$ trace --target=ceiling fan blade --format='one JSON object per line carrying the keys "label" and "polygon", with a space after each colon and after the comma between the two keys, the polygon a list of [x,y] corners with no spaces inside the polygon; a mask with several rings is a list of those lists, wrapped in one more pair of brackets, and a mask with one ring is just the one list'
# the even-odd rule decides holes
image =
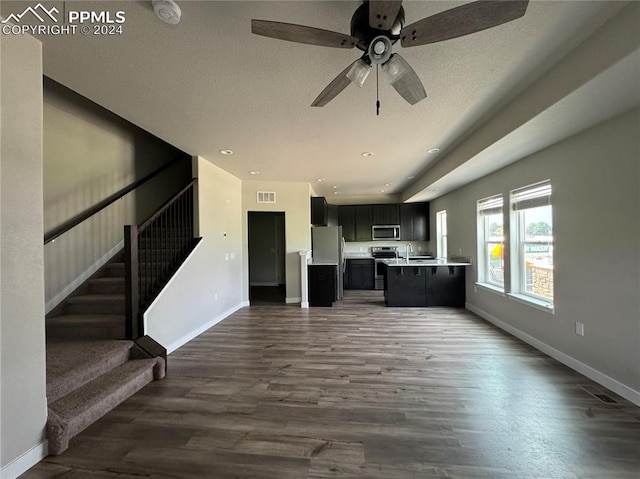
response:
{"label": "ceiling fan blade", "polygon": [[352,63],[332,80],[318,96],[310,106],[316,107],[320,107],[324,106],[334,98],[353,82],[346,76],[351,68],[358,60],[357,60]]}
{"label": "ceiling fan blade", "polygon": [[384,72],[391,78],[391,84],[396,91],[409,103],[413,105],[419,102],[427,97],[424,87],[419,77],[404,58],[395,53],[390,60],[382,67]]}
{"label": "ceiling fan blade", "polygon": [[278,22],[252,19],[251,22],[251,30],[253,34],[300,43],[339,48],[352,48],[359,42],[358,38],[327,30],[301,25]]}
{"label": "ceiling fan blade", "polygon": [[401,31],[401,46],[408,47],[429,44],[466,35],[506,23],[521,17],[525,14],[528,4],[528,0],[482,0],[460,6],[423,19],[405,27]]}
{"label": "ceiling fan blade", "polygon": [[403,0],[369,0],[369,24],[372,28],[382,30],[390,30],[395,22]]}

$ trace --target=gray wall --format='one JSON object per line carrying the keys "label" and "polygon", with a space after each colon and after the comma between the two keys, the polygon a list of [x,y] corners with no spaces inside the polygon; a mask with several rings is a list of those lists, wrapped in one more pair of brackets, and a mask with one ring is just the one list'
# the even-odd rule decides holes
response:
{"label": "gray wall", "polygon": [[[475,266],[467,271],[467,303],[470,308],[544,349],[569,364],[637,402],[640,398],[640,221],[639,172],[640,156],[640,109],[633,110],[566,140],[431,202],[432,231],[435,231],[435,212],[447,209],[450,254],[460,251],[476,260],[476,200],[501,193],[508,199],[509,190],[551,178],[553,193],[555,286],[555,314],[551,315],[503,296],[474,286],[476,275]],[[575,335],[575,321],[585,323],[585,337]]]}
{"label": "gray wall", "polygon": [[[164,142],[57,83],[45,78],[44,85],[44,230],[48,232],[112,194],[150,173],[183,153]],[[45,247],[45,275],[47,311],[80,283],[96,263],[112,254],[112,249],[122,241],[123,224],[139,224],[156,210],[158,206],[191,178],[191,159],[185,156],[185,160],[70,231]]]}
{"label": "gray wall", "polygon": [[43,167],[42,138],[42,59],[40,42],[27,35],[2,35],[1,45],[0,152],[0,282],[0,389],[1,459],[2,477],[14,477],[45,455],[44,430],[46,421],[45,338],[44,320],[42,174]]}

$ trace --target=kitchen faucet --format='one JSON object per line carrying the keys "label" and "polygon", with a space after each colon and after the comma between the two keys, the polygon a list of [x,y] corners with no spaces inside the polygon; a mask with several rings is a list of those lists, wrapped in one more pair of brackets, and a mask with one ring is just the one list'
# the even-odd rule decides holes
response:
{"label": "kitchen faucet", "polygon": [[409,253],[414,251],[413,250],[412,245],[409,243],[407,243],[406,248],[406,259],[407,263],[409,263],[410,257]]}

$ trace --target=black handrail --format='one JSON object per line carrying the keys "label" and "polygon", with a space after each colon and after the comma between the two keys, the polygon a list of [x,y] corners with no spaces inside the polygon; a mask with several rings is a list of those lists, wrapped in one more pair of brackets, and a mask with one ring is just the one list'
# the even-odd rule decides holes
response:
{"label": "black handrail", "polygon": [[202,238],[194,238],[194,217],[196,197],[195,187],[197,177],[164,204],[159,210],[140,226],[132,225],[124,225],[125,314],[126,339],[136,339],[143,335],[143,313],[149,306]]}
{"label": "black handrail", "polygon": [[44,236],[44,244],[47,244],[73,228],[132,191],[161,173],[178,162],[187,158],[183,156],[179,156],[164,165],[155,171],[147,175],[139,180],[109,196],[83,212],[73,217]]}
{"label": "black handrail", "polygon": [[182,189],[174,195],[168,200],[150,217],[143,223],[138,227],[138,231],[143,231],[157,218],[168,208],[172,205],[176,199],[182,195],[185,191],[189,189],[197,182],[197,178],[194,178]]}

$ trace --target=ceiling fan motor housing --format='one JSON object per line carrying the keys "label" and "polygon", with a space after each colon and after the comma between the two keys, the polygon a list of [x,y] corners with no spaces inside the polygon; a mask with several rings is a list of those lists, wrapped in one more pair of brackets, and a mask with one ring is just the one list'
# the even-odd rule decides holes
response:
{"label": "ceiling fan motor housing", "polygon": [[389,30],[382,30],[371,27],[369,23],[369,2],[365,1],[357,8],[352,17],[351,22],[351,35],[361,40],[355,46],[366,53],[373,39],[382,35],[388,37],[392,45],[396,43],[399,35],[404,25],[404,7],[400,8],[397,16],[392,26]]}

